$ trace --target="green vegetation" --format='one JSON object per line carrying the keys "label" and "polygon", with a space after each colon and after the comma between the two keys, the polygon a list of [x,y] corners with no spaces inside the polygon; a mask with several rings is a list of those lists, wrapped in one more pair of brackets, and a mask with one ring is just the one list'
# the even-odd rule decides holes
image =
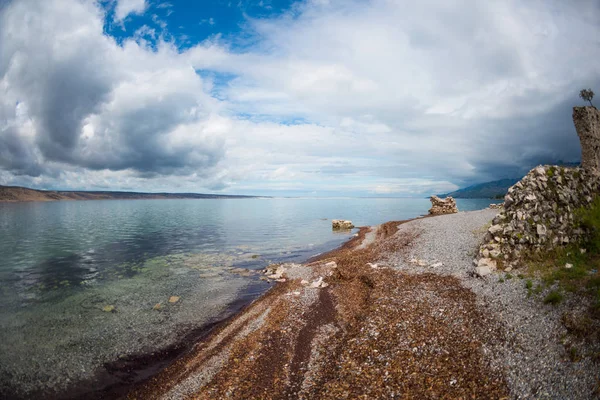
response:
{"label": "green vegetation", "polygon": [[544,303],[547,304],[557,305],[558,304],[563,300],[563,296],[560,291],[556,290],[552,290],[544,299]]}
{"label": "green vegetation", "polygon": [[527,297],[531,297],[531,296],[533,292],[532,287],[533,289],[533,282],[531,280],[527,280],[525,284],[525,288],[527,289]]}
{"label": "green vegetation", "polygon": [[548,177],[553,177],[555,172],[554,167],[555,166],[553,166],[549,167],[546,171],[547,178]]}
{"label": "green vegetation", "polygon": [[591,100],[592,100],[594,96],[594,92],[590,89],[582,89],[580,92],[579,97],[583,99],[584,101],[588,101],[592,107],[594,107]]}
{"label": "green vegetation", "polygon": [[[579,227],[586,232],[586,240],[580,243],[573,243],[565,247],[558,248],[551,251],[533,253],[529,255],[530,272],[540,277],[543,285],[547,287],[557,285],[559,291],[573,292],[593,296],[595,307],[600,312],[600,276],[598,272],[600,268],[600,197],[596,197],[589,207],[583,207],[575,211],[575,220]],[[554,293],[547,302],[553,303],[556,296]],[[530,291],[531,287],[526,287]]]}

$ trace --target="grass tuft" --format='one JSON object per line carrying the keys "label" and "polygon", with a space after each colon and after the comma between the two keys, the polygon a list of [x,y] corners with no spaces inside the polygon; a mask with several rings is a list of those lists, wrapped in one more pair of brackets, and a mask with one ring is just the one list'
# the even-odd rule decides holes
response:
{"label": "grass tuft", "polygon": [[546,304],[557,305],[563,300],[563,296],[562,293],[557,290],[552,290],[544,299],[544,303]]}

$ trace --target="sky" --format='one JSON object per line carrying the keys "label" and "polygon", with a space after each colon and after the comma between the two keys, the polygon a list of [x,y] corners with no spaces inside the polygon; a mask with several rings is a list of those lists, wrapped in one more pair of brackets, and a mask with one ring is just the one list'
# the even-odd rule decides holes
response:
{"label": "sky", "polygon": [[581,148],[571,118],[572,106],[584,105],[578,90],[589,87],[600,93],[600,2],[596,0],[451,0],[447,1],[419,0],[211,0],[0,0],[0,184],[46,189],[159,191],[288,196],[364,196],[421,197],[495,179],[520,177],[536,164],[579,161]]}

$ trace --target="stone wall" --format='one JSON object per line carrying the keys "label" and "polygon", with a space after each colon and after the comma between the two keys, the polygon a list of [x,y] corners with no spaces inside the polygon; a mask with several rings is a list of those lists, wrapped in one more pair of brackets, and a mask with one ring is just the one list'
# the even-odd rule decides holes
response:
{"label": "stone wall", "polygon": [[436,215],[457,213],[458,211],[455,200],[450,196],[449,196],[444,199],[442,199],[437,196],[433,195],[430,199],[432,206],[428,213],[431,215]]}
{"label": "stone wall", "polygon": [[505,199],[504,207],[493,221],[493,225],[488,229],[484,242],[481,246],[476,263],[478,267],[477,272],[491,270],[499,266],[511,269],[519,260],[525,251],[545,250],[570,243],[579,241],[584,233],[575,222],[575,210],[591,203],[600,186],[600,178],[595,174],[582,168],[566,168],[555,166],[539,166],[530,171],[524,178],[509,189]]}
{"label": "stone wall", "polygon": [[588,171],[600,171],[600,111],[590,105],[583,107],[573,107],[573,119],[577,133],[580,139],[582,151],[582,155],[581,166]]}

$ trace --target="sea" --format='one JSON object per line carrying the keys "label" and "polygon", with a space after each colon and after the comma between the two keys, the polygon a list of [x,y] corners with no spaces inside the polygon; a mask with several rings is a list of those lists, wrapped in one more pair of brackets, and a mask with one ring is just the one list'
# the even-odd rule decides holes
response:
{"label": "sea", "polygon": [[[357,226],[376,225],[387,221],[408,219],[426,214],[430,204],[428,199],[404,198],[241,198],[235,199],[119,200],[0,203],[0,398],[94,398],[115,397],[132,385],[154,374],[210,329],[234,314],[269,289],[271,284],[259,279],[260,275],[234,273],[233,267],[260,270],[273,263],[300,262],[338,247],[357,231],[336,232],[331,229],[331,219],[350,219]],[[491,203],[490,199],[457,199],[460,211],[483,209]]]}

